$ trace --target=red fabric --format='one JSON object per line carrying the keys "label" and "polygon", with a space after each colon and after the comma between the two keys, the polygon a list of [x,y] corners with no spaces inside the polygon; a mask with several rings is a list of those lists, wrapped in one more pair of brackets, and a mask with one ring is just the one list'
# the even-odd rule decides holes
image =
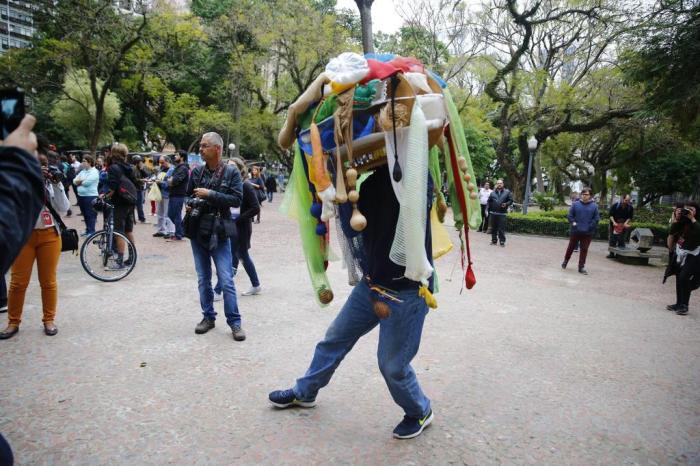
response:
{"label": "red fabric", "polygon": [[397,56],[387,63],[404,72],[414,72],[425,73],[425,69],[423,64],[417,59],[413,57],[405,57]]}
{"label": "red fabric", "polygon": [[369,72],[365,78],[361,81],[362,85],[374,79],[383,80],[395,74],[401,70],[393,65],[389,63],[381,62],[377,60],[372,59],[368,59],[367,61],[369,69]]}
{"label": "red fabric", "polygon": [[466,207],[466,199],[463,187],[459,177],[460,172],[457,162],[457,154],[455,150],[453,141],[451,137],[450,127],[448,124],[445,129],[445,135],[448,142],[450,153],[450,162],[452,169],[455,187],[459,205],[463,218],[463,226],[465,234],[465,238],[467,257],[468,262],[467,269],[465,276],[465,284],[467,289],[471,289],[476,283],[475,275],[472,269],[472,264],[468,232],[469,228],[468,223],[468,211]]}

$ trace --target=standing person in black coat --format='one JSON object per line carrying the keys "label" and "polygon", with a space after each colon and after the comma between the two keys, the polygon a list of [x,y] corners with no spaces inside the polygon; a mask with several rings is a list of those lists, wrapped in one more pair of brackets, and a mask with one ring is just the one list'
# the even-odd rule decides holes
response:
{"label": "standing person in black coat", "polygon": [[[255,165],[251,167],[251,174],[249,180],[252,186],[256,191],[256,196],[261,207],[263,201],[266,197],[265,190],[265,181],[264,181],[259,167]],[[259,210],[256,217],[255,223],[260,223],[260,212]]]}
{"label": "standing person in black coat", "polygon": [[169,188],[169,193],[168,216],[175,226],[175,236],[166,236],[166,239],[178,241],[182,240],[184,233],[182,219],[182,211],[189,179],[189,171],[186,162],[187,152],[183,150],[179,150],[173,156],[174,173],[167,180]]}
{"label": "standing person in black coat", "polygon": [[[261,286],[254,263],[248,252],[251,246],[252,226],[252,222],[254,217],[259,214],[260,208],[260,204],[258,200],[258,192],[250,181],[246,179],[243,183],[243,195],[239,212],[234,213],[237,229],[237,237],[231,239],[232,263],[233,273],[235,277],[240,260],[242,263],[251,281],[251,288],[247,291],[242,293],[243,296],[255,295],[261,293]],[[242,159],[236,157],[229,160],[229,164],[235,163],[241,173],[243,179],[247,178],[247,171],[245,163]],[[215,288],[215,300],[220,300],[222,291],[218,282]]]}
{"label": "standing person in black coat", "polygon": [[266,178],[265,182],[265,186],[267,193],[267,199],[270,204],[273,200],[273,195],[277,190],[277,182],[274,176],[270,175]]}
{"label": "standing person in black coat", "polygon": [[497,245],[497,238],[500,242],[500,246],[504,247],[506,239],[505,234],[506,215],[509,207],[513,202],[512,194],[509,190],[504,188],[504,183],[502,179],[496,181],[496,188],[491,193],[488,200],[489,215],[492,219],[492,238],[491,245]]}

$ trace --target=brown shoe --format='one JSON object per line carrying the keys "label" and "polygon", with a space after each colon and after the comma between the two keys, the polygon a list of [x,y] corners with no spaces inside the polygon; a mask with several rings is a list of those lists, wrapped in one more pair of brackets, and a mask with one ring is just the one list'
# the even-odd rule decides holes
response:
{"label": "brown shoe", "polygon": [[0,339],[8,339],[14,336],[19,330],[19,326],[9,325],[1,332],[0,333]]}
{"label": "brown shoe", "polygon": [[58,333],[58,329],[57,328],[53,322],[48,322],[44,324],[44,333],[48,336],[53,336],[57,334]]}

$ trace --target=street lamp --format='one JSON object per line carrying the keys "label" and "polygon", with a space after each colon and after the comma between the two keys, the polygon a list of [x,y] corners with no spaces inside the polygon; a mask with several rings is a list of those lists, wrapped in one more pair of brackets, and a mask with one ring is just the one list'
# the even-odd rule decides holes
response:
{"label": "street lamp", "polygon": [[230,143],[228,146],[229,152],[229,157],[232,157],[236,146],[234,143]]}
{"label": "street lamp", "polygon": [[531,183],[531,179],[532,161],[538,145],[538,141],[534,135],[527,140],[529,152],[528,166],[526,184],[525,196],[523,206],[523,214],[527,214],[530,197]]}

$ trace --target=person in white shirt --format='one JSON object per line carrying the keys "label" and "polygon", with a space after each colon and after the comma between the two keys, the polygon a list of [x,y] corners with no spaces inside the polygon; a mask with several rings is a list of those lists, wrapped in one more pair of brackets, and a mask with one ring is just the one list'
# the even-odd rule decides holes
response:
{"label": "person in white shirt", "polygon": [[483,186],[479,190],[479,194],[480,204],[481,210],[482,222],[478,230],[479,231],[486,233],[488,229],[488,200],[492,190],[489,182],[485,182]]}
{"label": "person in white shirt", "polygon": [[99,180],[99,172],[94,166],[94,160],[92,156],[87,155],[82,158],[81,170],[72,181],[77,187],[79,205],[86,224],[86,231],[80,236],[88,236],[95,232],[95,226],[97,215],[92,205],[93,201],[97,198],[98,193],[97,189]]}

